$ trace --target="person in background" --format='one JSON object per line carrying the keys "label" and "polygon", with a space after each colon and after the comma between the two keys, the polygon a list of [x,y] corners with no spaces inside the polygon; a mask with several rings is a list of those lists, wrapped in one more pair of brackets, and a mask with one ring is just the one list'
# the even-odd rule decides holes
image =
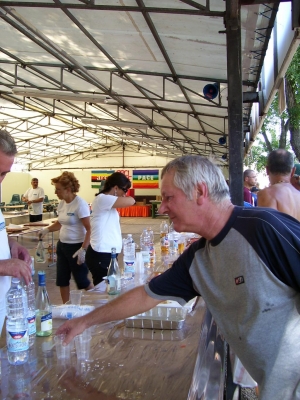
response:
{"label": "person in background", "polygon": [[59,239],[57,243],[57,268],[56,285],[60,287],[60,291],[63,303],[69,301],[71,273],[76,283],[78,289],[83,289],[88,290],[93,288],[93,285],[88,278],[88,269],[85,263],[85,254],[90,238],[90,211],[87,202],[76,194],[79,190],[80,184],[72,172],[65,171],[59,176],[50,181],[55,187],[55,193],[60,200],[57,210],[58,218],[50,227],[43,229],[39,232],[39,236],[43,237],[50,232],[59,231]]}
{"label": "person in background", "polygon": [[251,188],[252,203],[254,207],[257,207],[257,194],[259,191],[259,189],[255,186]]}
{"label": "person in background", "polygon": [[257,177],[255,171],[251,169],[246,169],[243,174],[244,178],[244,202],[246,202],[252,205],[253,206],[254,205],[253,202],[251,194],[251,188],[255,186],[256,185]]}
{"label": "person in background", "polygon": [[86,254],[86,263],[92,275],[94,285],[99,284],[107,274],[111,258],[111,248],[115,246],[117,254],[121,252],[122,246],[122,239],[119,212],[115,209],[131,206],[136,203],[132,197],[125,195],[131,186],[131,182],[123,173],[115,172],[106,179],[103,189],[96,196],[92,204],[91,225],[91,235],[90,242]]}
{"label": "person in background", "polygon": [[[27,285],[31,280],[31,258],[26,248],[20,246],[18,242],[9,237],[6,230],[4,217],[0,208],[0,240],[1,244],[0,249],[0,336],[1,334],[6,314],[6,306],[5,297],[11,283],[11,277],[23,279]],[[0,183],[4,180],[6,176],[10,171],[17,150],[14,140],[9,133],[3,130],[0,130]]]}
{"label": "person in background", "polygon": [[291,183],[291,178],[294,174],[295,169],[293,159],[293,155],[289,152],[283,149],[276,150],[273,150],[268,156],[266,168],[267,174],[269,176],[270,186],[259,191],[258,196],[258,207],[269,207],[288,214],[300,221],[300,193],[295,189]]}
{"label": "person in background", "polygon": [[42,221],[43,207],[43,201],[45,196],[44,194],[44,190],[40,187],[38,185],[38,179],[36,178],[32,178],[31,182],[32,188],[30,188],[26,191],[22,197],[22,201],[27,202],[28,206],[29,216],[29,221],[32,222],[37,222]]}
{"label": "person in background", "polygon": [[299,192],[300,190],[300,164],[294,164],[295,170],[293,176],[291,178],[291,183]]}
{"label": "person in background", "polygon": [[278,399],[291,400],[297,398],[300,388],[300,318],[299,314],[300,304],[300,223],[288,215],[274,210],[257,207],[247,208],[235,206],[231,203],[229,191],[221,170],[208,159],[197,155],[187,155],[171,161],[163,168],[161,175],[162,202],[158,211],[169,216],[177,232],[194,232],[200,235],[200,239],[189,246],[170,268],[144,285],[131,290],[84,316],[67,321],[57,329],[57,334],[66,334],[65,343],[69,343],[73,337],[93,325],[126,318],[144,312],[169,299],[178,301],[182,306],[196,296],[202,296],[220,330],[236,355],[259,386],[260,399],[265,400]]}

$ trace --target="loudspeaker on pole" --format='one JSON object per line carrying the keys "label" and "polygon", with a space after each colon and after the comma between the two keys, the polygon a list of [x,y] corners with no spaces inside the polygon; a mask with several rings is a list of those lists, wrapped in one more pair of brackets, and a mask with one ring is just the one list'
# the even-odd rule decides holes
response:
{"label": "loudspeaker on pole", "polygon": [[207,84],[203,89],[203,93],[205,98],[211,100],[217,97],[217,96],[219,92],[219,84],[217,83],[213,83],[215,84]]}

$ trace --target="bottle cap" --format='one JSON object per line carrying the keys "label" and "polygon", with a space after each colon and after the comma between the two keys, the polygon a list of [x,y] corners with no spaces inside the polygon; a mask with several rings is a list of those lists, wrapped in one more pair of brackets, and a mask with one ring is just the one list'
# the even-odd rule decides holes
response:
{"label": "bottle cap", "polygon": [[39,271],[38,274],[38,282],[39,286],[45,286],[46,282],[46,276],[45,271]]}

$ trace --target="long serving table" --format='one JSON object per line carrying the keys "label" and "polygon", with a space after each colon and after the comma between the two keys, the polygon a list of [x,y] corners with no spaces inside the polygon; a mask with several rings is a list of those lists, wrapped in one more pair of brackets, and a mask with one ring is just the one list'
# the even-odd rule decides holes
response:
{"label": "long serving table", "polygon": [[[20,238],[22,241],[25,237],[29,239],[38,240],[38,232],[42,229],[49,226],[53,223],[54,219],[53,218],[49,219],[45,219],[39,222],[26,226],[26,224],[31,224],[28,222],[24,222],[23,224],[19,224],[24,230],[17,231],[17,230],[10,233],[8,231],[8,236],[14,238],[15,238],[18,242]],[[49,234],[49,244],[52,250],[49,254],[48,261],[50,261],[48,267],[55,266],[56,262],[54,250],[55,246],[54,241],[54,231]],[[46,250],[47,253],[47,249]]]}
{"label": "long serving table", "polygon": [[[17,398],[15,396],[33,399],[96,400],[132,399],[137,400],[196,400],[202,398],[213,400],[223,400],[225,346],[217,327],[206,309],[204,302],[200,298],[192,312],[187,315],[184,325],[181,330],[170,330],[126,328],[123,320],[95,326],[92,331],[90,360],[77,361],[75,349],[72,350],[70,360],[57,360],[53,337],[37,337],[34,345],[30,350],[29,361],[21,367],[8,365],[6,347],[1,349],[1,361],[2,379],[1,386],[3,398]],[[109,300],[107,295],[94,292],[85,292],[82,299],[82,304],[99,306]],[[61,319],[53,319],[54,332],[65,321]],[[4,346],[4,337],[0,344]]]}
{"label": "long serving table", "polygon": [[6,205],[2,206],[4,207],[6,211],[18,210],[19,211],[24,209],[25,205],[24,204],[22,205]]}

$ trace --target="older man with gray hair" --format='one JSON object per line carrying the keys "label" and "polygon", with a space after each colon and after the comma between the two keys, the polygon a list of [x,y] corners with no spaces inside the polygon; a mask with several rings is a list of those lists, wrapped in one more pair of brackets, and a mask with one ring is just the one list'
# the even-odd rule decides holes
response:
{"label": "older man with gray hair", "polygon": [[300,345],[299,341],[300,323],[299,311],[300,307],[300,224],[292,217],[271,209],[237,207],[231,203],[228,187],[220,169],[206,158],[199,156],[183,156],[168,163],[162,170],[161,181],[162,202],[159,210],[159,214],[167,214],[178,232],[195,232],[202,237],[195,242],[173,263],[172,267],[143,286],[138,287],[84,316],[66,322],[56,331],[67,335],[65,340],[68,344],[73,337],[92,325],[125,318],[148,310],[168,299],[177,300],[182,306],[196,296],[202,296],[225,338],[252,377],[259,385],[261,399],[267,400],[274,399],[292,400],[299,397],[300,389]]}
{"label": "older man with gray hair", "polygon": [[[10,287],[11,277],[24,278],[25,283],[29,283],[31,279],[31,258],[27,250],[7,235],[5,224],[5,220],[0,209],[0,212],[0,281],[0,335],[1,333],[6,313],[5,295]],[[17,148],[13,139],[6,131],[0,130],[0,184],[9,172],[14,161],[14,157],[17,152]]]}

